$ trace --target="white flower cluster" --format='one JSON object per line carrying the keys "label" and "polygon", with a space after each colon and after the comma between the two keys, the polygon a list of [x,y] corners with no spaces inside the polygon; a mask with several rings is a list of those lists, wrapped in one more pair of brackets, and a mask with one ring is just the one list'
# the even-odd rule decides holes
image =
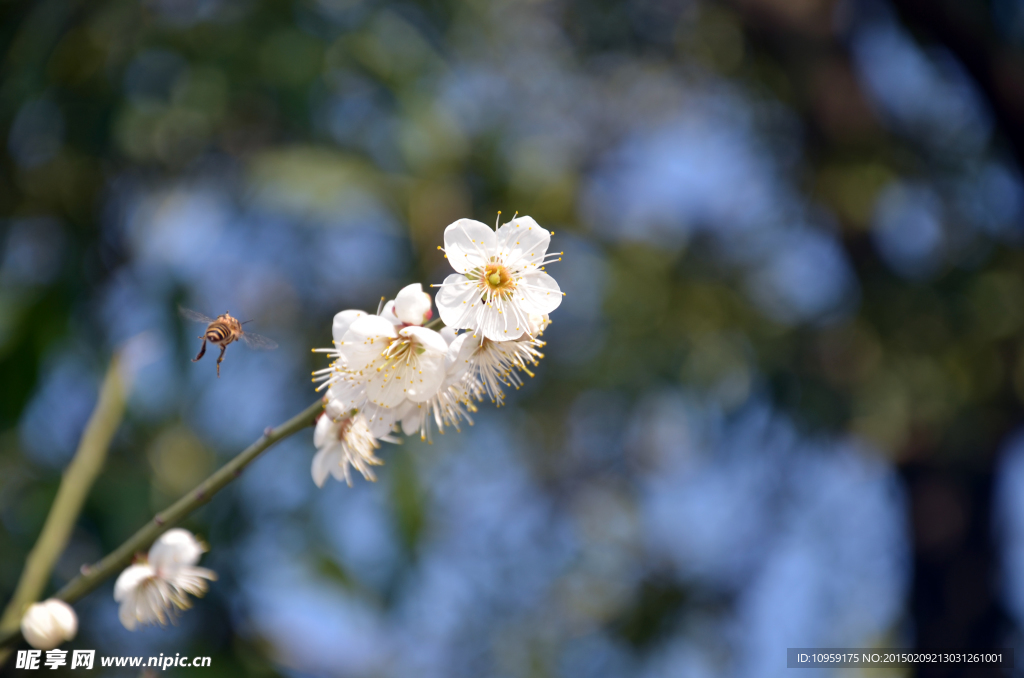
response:
{"label": "white flower cluster", "polygon": [[456,272],[445,279],[435,300],[445,328],[433,330],[431,299],[418,282],[404,288],[373,315],[355,309],[339,312],[332,323],[333,347],[314,351],[328,354],[333,363],[313,374],[319,390],[325,390],[325,413],[318,422],[313,438],[318,451],[312,463],[313,480],[321,487],[329,474],[351,484],[350,466],[369,480],[375,479],[371,466],[383,463],[374,455],[380,440],[395,442],[396,431],[430,440],[433,425],[443,434],[446,426],[458,429],[477,410],[474,403],[486,397],[500,406],[504,398],[503,386],[521,386],[520,371],[533,376],[529,368],[542,358],[540,336],[550,321],[548,315],[560,304],[563,295],[554,279],[543,270],[544,265],[558,259],[561,253],[547,254],[552,234],[530,217],[518,217],[494,230],[477,221],[462,219],[445,228],[443,252]]}

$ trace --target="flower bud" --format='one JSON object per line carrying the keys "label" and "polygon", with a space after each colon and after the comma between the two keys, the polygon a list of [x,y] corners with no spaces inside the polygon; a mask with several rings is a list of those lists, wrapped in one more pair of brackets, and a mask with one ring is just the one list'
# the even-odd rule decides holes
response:
{"label": "flower bud", "polygon": [[21,631],[26,640],[33,648],[41,650],[50,650],[56,648],[63,642],[73,639],[77,632],[77,616],[71,607],[63,601],[55,599],[49,599],[45,602],[32,604],[26,612],[21,621]]}
{"label": "flower bud", "polygon": [[394,313],[401,322],[411,325],[421,325],[431,317],[431,296],[423,291],[421,283],[415,283],[405,287],[399,292],[394,301]]}

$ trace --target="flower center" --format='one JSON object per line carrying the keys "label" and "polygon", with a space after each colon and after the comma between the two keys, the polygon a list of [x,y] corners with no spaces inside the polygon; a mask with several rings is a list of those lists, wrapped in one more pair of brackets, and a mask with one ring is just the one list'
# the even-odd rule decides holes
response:
{"label": "flower center", "polygon": [[390,340],[388,346],[382,354],[388,360],[398,360],[407,357],[412,347],[412,340],[408,338],[397,338]]}
{"label": "flower center", "polygon": [[507,289],[511,286],[512,276],[506,267],[499,263],[493,262],[486,265],[483,271],[482,278],[482,282],[490,289],[494,291],[498,291]]}
{"label": "flower center", "polygon": [[416,357],[425,353],[426,349],[417,343],[413,338],[408,337],[390,338],[387,348],[381,353],[382,362],[377,366],[376,371],[386,373],[401,363],[410,364]]}

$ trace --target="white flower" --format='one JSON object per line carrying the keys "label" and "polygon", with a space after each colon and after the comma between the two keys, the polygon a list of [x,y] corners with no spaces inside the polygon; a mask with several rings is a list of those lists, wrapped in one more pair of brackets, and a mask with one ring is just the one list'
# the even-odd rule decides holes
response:
{"label": "white flower", "polygon": [[495,231],[484,224],[470,219],[460,219],[447,227],[444,234],[445,256],[458,273],[447,276],[436,298],[440,316],[446,325],[458,329],[470,329],[493,341],[515,340],[529,330],[530,314],[543,315],[552,312],[561,302],[562,294],[555,280],[542,270],[541,266],[555,260],[561,253],[547,254],[551,234],[529,217],[519,217],[505,224]]}
{"label": "white flower", "polygon": [[[314,443],[318,450],[313,460],[311,471],[314,483],[321,488],[329,474],[339,481],[343,480],[350,486],[352,485],[350,468],[354,468],[362,474],[365,479],[372,481],[377,480],[371,467],[384,463],[373,454],[380,446],[377,437],[372,433],[364,416],[358,413],[350,413],[341,418],[333,419],[327,410],[318,420],[314,433]],[[389,442],[399,442],[389,437],[380,438]]]}
{"label": "white flower", "polygon": [[339,400],[343,410],[361,409],[368,403],[387,408],[395,408],[407,400],[414,402],[426,402],[436,393],[445,377],[444,364],[447,345],[441,334],[426,328],[412,325],[398,330],[389,320],[379,316],[367,316],[355,319],[334,351],[338,359],[324,376],[325,383],[330,385],[330,397]]}
{"label": "white flower", "polygon": [[474,389],[469,385],[470,376],[467,371],[457,360],[461,341],[455,346],[458,337],[452,329],[445,327],[440,332],[449,346],[445,359],[445,378],[437,393],[428,401],[424,403],[408,402],[399,409],[398,416],[402,430],[408,436],[418,431],[422,440],[432,442],[431,420],[436,425],[440,433],[444,434],[445,425],[460,431],[460,421],[466,420],[471,426],[473,422],[470,413],[478,411],[471,399],[478,397],[479,389]]}
{"label": "white flower", "polygon": [[132,565],[123,571],[115,583],[114,600],[120,603],[119,618],[127,630],[134,630],[138,624],[166,624],[169,616],[177,610],[183,610],[192,607],[188,595],[201,596],[207,592],[207,580],[216,580],[216,574],[211,570],[195,566],[205,548],[189,531],[175,527],[163,534],[151,547],[145,562]]}
{"label": "white flower", "polygon": [[21,620],[21,630],[25,639],[33,648],[41,650],[50,650],[58,647],[61,643],[73,639],[77,632],[78,623],[76,614],[66,602],[52,598],[40,603],[36,603],[29,606]]}
{"label": "white flower", "polygon": [[484,393],[499,406],[503,403],[504,395],[501,385],[512,386],[518,389],[523,383],[518,371],[534,376],[528,365],[536,366],[543,355],[538,349],[546,345],[541,340],[528,338],[511,341],[494,341],[476,334],[464,333],[457,338],[450,348],[453,355],[454,369],[462,371],[464,387],[480,399]]}
{"label": "white flower", "polygon": [[421,283],[415,283],[405,287],[399,292],[394,301],[394,314],[402,323],[412,325],[422,325],[432,317],[431,302],[431,296],[423,291]]}
{"label": "white flower", "polygon": [[334,348],[312,350],[326,353],[335,360],[327,367],[313,373],[313,382],[323,382],[316,390],[328,389],[325,409],[332,420],[340,420],[356,410],[363,414],[372,434],[378,438],[388,434],[400,417],[396,409],[410,402],[426,402],[437,392],[444,378],[444,357],[448,342],[437,332],[419,326],[432,316],[430,295],[424,292],[421,284],[416,283],[401,289],[395,299],[382,305],[375,316],[356,309],[339,312],[333,320],[332,329]]}
{"label": "white flower", "polygon": [[[313,349],[314,353],[325,353],[335,360],[327,367],[313,373],[313,382],[324,382],[317,390],[328,388],[328,393],[324,400],[327,416],[333,420],[339,420],[348,416],[352,409],[350,388],[354,380],[344,369],[343,358],[337,347],[342,344],[343,338],[354,321],[369,315],[362,310],[346,310],[335,314],[332,325],[333,348]],[[376,437],[380,437],[390,432],[396,420],[394,414],[383,409],[383,416],[366,416]],[[400,322],[395,317],[393,322]]]}

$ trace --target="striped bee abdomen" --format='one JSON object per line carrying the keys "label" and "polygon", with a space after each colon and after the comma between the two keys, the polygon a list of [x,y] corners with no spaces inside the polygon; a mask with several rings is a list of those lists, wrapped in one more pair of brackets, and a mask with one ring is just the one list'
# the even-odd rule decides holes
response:
{"label": "striped bee abdomen", "polygon": [[205,335],[206,340],[216,344],[222,343],[233,334],[227,324],[219,321],[216,321],[208,326]]}

